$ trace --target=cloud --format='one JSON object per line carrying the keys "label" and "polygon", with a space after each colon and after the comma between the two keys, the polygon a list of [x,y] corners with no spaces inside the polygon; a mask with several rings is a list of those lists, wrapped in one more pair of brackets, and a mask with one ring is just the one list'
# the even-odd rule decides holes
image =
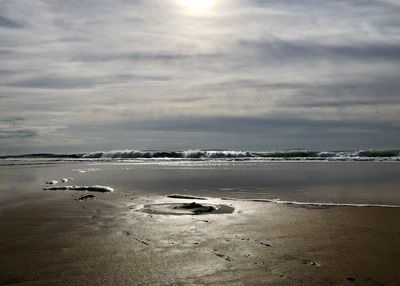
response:
{"label": "cloud", "polygon": [[[267,118],[257,117],[227,117],[179,117],[165,118],[161,120],[142,120],[121,122],[111,127],[128,131],[143,130],[160,131],[177,132],[226,133],[246,134],[259,133],[270,135],[282,133],[291,134],[295,131],[300,131],[308,130],[309,133],[314,133],[320,135],[324,133],[333,135],[338,133],[339,129],[343,133],[354,132],[352,133],[367,132],[374,133],[378,129],[390,131],[400,131],[400,127],[395,126],[387,122],[377,123],[369,121],[358,121],[354,120],[345,122],[337,120],[314,119],[290,118],[271,117]],[[297,134],[302,134],[302,132],[294,132]]]}
{"label": "cloud", "polygon": [[351,44],[347,43],[337,44],[322,43],[307,41],[307,42],[299,40],[293,41],[274,39],[275,40],[257,41],[241,41],[240,44],[245,49],[260,55],[262,60],[273,61],[302,61],[306,62],[311,60],[329,60],[333,61],[342,60],[354,60],[366,62],[383,60],[392,61],[400,61],[400,43],[357,43]]}
{"label": "cloud", "polygon": [[23,122],[26,120],[23,118],[18,116],[14,116],[12,117],[8,117],[1,119],[0,120],[1,121],[8,123],[15,124],[17,124],[21,122]]}
{"label": "cloud", "polygon": [[395,5],[400,5],[400,1],[398,0],[381,0],[382,2]]}
{"label": "cloud", "polygon": [[[398,19],[400,8],[395,0],[379,0],[321,1],[221,0],[202,15],[193,16],[173,1],[79,0],[68,1],[4,0],[0,2],[0,115],[0,126],[3,138],[2,150],[13,150],[13,140],[18,142],[19,150],[55,150],[59,151],[126,148],[129,141],[142,148],[224,147],[268,149],[282,147],[333,146],[359,149],[360,145],[395,146],[400,144],[398,133],[400,106],[400,23]],[[380,138],[371,138],[376,131]]]}
{"label": "cloud", "polygon": [[140,81],[162,81],[169,80],[169,77],[166,76],[152,75],[147,76],[143,75],[121,74],[119,75],[113,75],[109,77],[99,76],[94,76],[90,77],[86,76],[76,77],[56,77],[48,76],[50,77],[43,76],[26,79],[13,82],[6,84],[7,86],[16,87],[26,88],[61,89],[86,89],[94,87],[96,85],[111,83],[115,82],[119,80]]}
{"label": "cloud", "polygon": [[2,15],[0,15],[0,27],[11,28],[22,28],[23,26],[22,24],[16,21],[10,19]]}
{"label": "cloud", "polygon": [[359,105],[370,106],[373,110],[382,105],[400,106],[400,83],[396,77],[388,77],[382,78],[374,77],[348,81],[331,83],[312,83],[300,85],[300,84],[294,86],[288,85],[281,87],[291,90],[293,94],[289,101],[284,101],[284,105],[299,107],[303,106],[310,107],[353,107]]}
{"label": "cloud", "polygon": [[15,82],[8,84],[10,86],[28,88],[47,88],[51,89],[80,88],[88,88],[93,86],[93,79],[89,78],[81,77],[69,77],[65,78],[49,77],[39,77],[37,78],[23,80]]}
{"label": "cloud", "polygon": [[0,139],[20,139],[36,137],[38,135],[36,131],[28,129],[20,129],[10,130],[0,129]]}
{"label": "cloud", "polygon": [[360,121],[355,120],[346,122],[335,120],[288,118],[284,119],[278,117],[272,118],[240,117],[171,117],[169,118],[119,122],[114,124],[92,125],[90,129],[85,126],[71,126],[68,132],[77,133],[91,130],[86,136],[94,136],[97,150],[107,150],[111,143],[116,148],[147,149],[166,149],[181,150],[193,148],[217,149],[238,149],[261,150],[302,148],[317,149],[337,149],[371,148],[377,145],[390,147],[400,130],[400,126],[395,126],[390,123],[380,123]]}
{"label": "cloud", "polygon": [[100,62],[109,61],[121,61],[125,60],[138,61],[138,62],[143,61],[169,62],[174,61],[193,60],[197,60],[201,59],[206,60],[211,60],[216,58],[220,55],[216,54],[203,54],[165,53],[164,52],[158,53],[143,53],[138,52],[130,53],[96,53],[94,52],[86,54],[82,54],[72,58],[72,61],[95,62],[100,61]]}

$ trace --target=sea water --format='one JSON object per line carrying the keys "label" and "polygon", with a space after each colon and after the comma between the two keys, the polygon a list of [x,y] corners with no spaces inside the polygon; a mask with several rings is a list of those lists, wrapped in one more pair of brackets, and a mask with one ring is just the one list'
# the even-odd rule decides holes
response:
{"label": "sea water", "polygon": [[[283,160],[278,161],[252,160],[226,160],[222,159],[192,160],[183,159],[177,160],[156,159],[146,160],[70,161],[62,159],[46,160],[35,158],[30,160],[10,159],[0,161],[0,200],[36,193],[43,192],[47,181],[56,180],[58,186],[106,186],[112,188],[114,192],[129,193],[138,193],[148,195],[159,195],[180,194],[211,197],[227,197],[231,198],[271,200],[279,203],[312,204],[339,204],[359,206],[369,205],[400,206],[400,161],[299,161]],[[61,182],[64,177],[74,179],[66,182]]]}

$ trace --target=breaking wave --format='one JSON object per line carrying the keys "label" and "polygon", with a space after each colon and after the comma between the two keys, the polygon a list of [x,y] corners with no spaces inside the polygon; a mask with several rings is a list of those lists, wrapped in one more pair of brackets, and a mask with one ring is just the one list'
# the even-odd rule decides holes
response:
{"label": "breaking wave", "polygon": [[65,160],[124,160],[147,159],[194,160],[255,160],[278,161],[295,161],[302,160],[331,161],[400,161],[400,149],[392,150],[370,150],[348,151],[322,151],[300,150],[278,151],[267,151],[263,152],[255,151],[194,150],[180,151],[150,151],[130,150],[102,151],[86,153],[68,154],[56,154],[46,153],[34,154],[14,155],[0,156],[0,159],[22,159]]}
{"label": "breaking wave", "polygon": [[149,151],[127,150],[122,151],[96,152],[91,153],[83,154],[82,158],[100,158],[123,159],[136,159],[165,158],[188,159],[202,159],[231,158],[245,158],[254,157],[255,155],[248,151],[205,151],[199,150],[177,151]]}

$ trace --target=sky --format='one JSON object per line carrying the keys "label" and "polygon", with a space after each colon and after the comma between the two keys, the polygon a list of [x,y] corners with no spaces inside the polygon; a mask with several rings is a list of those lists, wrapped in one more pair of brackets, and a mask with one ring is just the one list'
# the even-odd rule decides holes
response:
{"label": "sky", "polygon": [[274,150],[292,149],[339,150],[400,147],[400,0],[274,0],[0,0],[0,154],[47,152],[69,153],[102,150],[133,149],[183,150],[190,149]]}

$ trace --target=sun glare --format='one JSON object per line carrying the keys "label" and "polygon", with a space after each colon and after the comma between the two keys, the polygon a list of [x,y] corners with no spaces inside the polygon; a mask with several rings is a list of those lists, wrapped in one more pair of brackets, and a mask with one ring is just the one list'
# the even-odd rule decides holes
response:
{"label": "sun glare", "polygon": [[214,4],[215,0],[180,0],[181,4],[193,13],[199,14],[203,13]]}

